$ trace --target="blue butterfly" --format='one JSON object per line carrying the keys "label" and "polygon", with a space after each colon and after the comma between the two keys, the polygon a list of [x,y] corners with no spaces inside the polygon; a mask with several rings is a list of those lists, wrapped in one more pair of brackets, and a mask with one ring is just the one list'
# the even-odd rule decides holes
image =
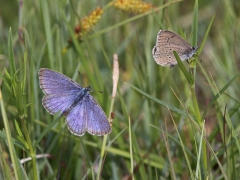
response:
{"label": "blue butterfly", "polygon": [[89,93],[91,89],[90,87],[83,88],[77,83],[71,79],[64,75],[58,72],[45,68],[41,68],[39,71],[39,76],[40,86],[43,91],[45,95],[42,100],[42,103],[44,107],[50,114],[54,114],[61,111],[61,115],[66,117],[66,121],[69,131],[78,136],[84,135],[86,131],[93,135],[102,136],[111,133],[111,127],[109,123],[106,115],[102,109],[99,105]]}

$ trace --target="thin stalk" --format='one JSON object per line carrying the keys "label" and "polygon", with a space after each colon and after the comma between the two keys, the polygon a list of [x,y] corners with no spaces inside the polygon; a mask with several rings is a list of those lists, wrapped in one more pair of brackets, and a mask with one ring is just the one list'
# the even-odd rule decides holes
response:
{"label": "thin stalk", "polygon": [[[109,121],[110,125],[112,123],[112,119],[111,114],[113,110],[114,101],[116,96],[118,82],[119,76],[119,69],[118,56],[119,55],[115,54],[113,56],[113,74],[112,79],[113,77],[113,83],[112,98],[110,107],[109,116]],[[97,180],[101,179],[100,178],[101,171],[102,167],[102,163],[105,152],[106,144],[108,136],[109,135],[105,135],[103,139],[103,142],[101,152],[99,164],[99,168]]]}
{"label": "thin stalk", "polygon": [[4,103],[2,97],[2,93],[0,89],[0,101],[2,116],[3,121],[6,133],[7,142],[8,142],[9,151],[11,159],[14,172],[16,180],[17,180],[21,177],[20,174],[17,159],[15,152],[14,146],[12,141],[11,138],[11,132],[9,124],[7,117],[6,112],[4,105]]}
{"label": "thin stalk", "polygon": [[130,148],[130,155],[131,169],[131,175],[133,180],[135,179],[134,176],[134,167],[133,158],[133,154],[132,139],[132,133],[131,129],[132,129],[131,125],[131,121],[129,116],[129,140],[130,144],[129,142]]}
{"label": "thin stalk", "polygon": [[[105,152],[106,146],[108,135],[105,135],[103,139],[103,141],[101,151],[99,165],[99,169],[98,173],[97,180],[100,180],[100,176],[102,167],[102,164]],[[110,104],[109,118],[109,122],[111,122],[111,114],[113,107],[115,98],[112,98],[111,105]]]}
{"label": "thin stalk", "polygon": [[[203,122],[201,120],[201,116],[197,100],[195,90],[195,81],[196,67],[196,63],[194,62],[192,67],[190,64],[190,73],[193,78],[194,82],[191,86],[192,101],[195,112],[196,119],[200,127],[203,128]],[[203,141],[202,146],[203,163],[205,169],[207,169],[207,154],[206,143],[204,142]]]}
{"label": "thin stalk", "polygon": [[195,111],[195,115],[197,120],[200,126],[202,124],[201,120],[201,116],[197,100],[195,92],[195,84],[193,84],[192,86],[191,84],[191,88],[192,100],[193,106]]}
{"label": "thin stalk", "polygon": [[190,65],[189,72],[192,77],[193,81],[193,83],[191,83],[191,88],[190,86],[192,97],[192,101],[195,112],[196,121],[197,120],[199,125],[202,125],[201,118],[201,116],[197,100],[195,90],[196,69],[196,61],[194,61],[190,63]]}
{"label": "thin stalk", "polygon": [[21,124],[21,126],[23,129],[24,134],[29,147],[30,157],[31,155],[32,160],[33,174],[34,180],[38,180],[38,173],[36,163],[36,157],[35,152],[33,148],[29,134],[27,130],[24,118],[20,118]]}

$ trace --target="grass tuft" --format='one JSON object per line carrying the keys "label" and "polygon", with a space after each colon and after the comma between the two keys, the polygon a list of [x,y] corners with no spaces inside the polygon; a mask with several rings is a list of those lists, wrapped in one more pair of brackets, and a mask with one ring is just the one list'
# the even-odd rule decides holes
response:
{"label": "grass tuft", "polygon": [[[153,0],[120,0],[95,2],[91,1],[37,1],[6,1],[0,8],[1,16],[0,33],[0,66],[1,70],[0,81],[1,86],[0,95],[0,179],[130,179],[240,179],[239,165],[240,149],[239,139],[240,125],[239,74],[240,66],[239,39],[239,2],[232,0],[214,1],[183,1],[177,0],[169,2]],[[52,116],[42,107],[42,99],[44,95],[39,86],[38,72],[40,68],[49,68],[60,72],[77,81],[83,87],[90,86],[93,90],[92,95],[106,113],[112,126],[112,133],[103,137],[94,136],[87,133],[82,137],[75,136],[69,132],[64,119],[57,114]],[[173,68],[158,66],[152,56],[152,49],[156,42],[157,33],[160,29],[172,31],[182,36],[193,46],[198,48],[196,55],[187,62],[182,62],[174,52],[178,64]]]}

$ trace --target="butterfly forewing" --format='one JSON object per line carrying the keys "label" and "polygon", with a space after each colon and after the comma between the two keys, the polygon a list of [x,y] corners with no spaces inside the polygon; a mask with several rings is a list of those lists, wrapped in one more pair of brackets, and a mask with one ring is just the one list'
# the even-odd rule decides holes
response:
{"label": "butterfly forewing", "polygon": [[45,68],[41,68],[39,71],[39,76],[40,86],[44,93],[49,94],[55,94],[70,93],[74,93],[80,91],[78,90],[83,88],[77,83],[71,79],[64,75],[55,71]]}
{"label": "butterfly forewing", "polygon": [[44,97],[42,101],[42,103],[45,108],[49,113],[54,114],[59,111],[61,112],[61,113],[65,111],[71,106],[72,102],[76,97],[76,93],[80,91],[82,88],[75,82],[66,76],[55,71],[45,68],[43,68],[39,70],[39,76],[40,86],[43,91],[46,95]]}
{"label": "butterfly forewing", "polygon": [[159,39],[160,39],[162,43],[167,42],[167,44],[170,44],[178,46],[182,48],[192,48],[190,44],[180,36],[177,34],[170,31],[165,31],[161,30],[159,34]]}

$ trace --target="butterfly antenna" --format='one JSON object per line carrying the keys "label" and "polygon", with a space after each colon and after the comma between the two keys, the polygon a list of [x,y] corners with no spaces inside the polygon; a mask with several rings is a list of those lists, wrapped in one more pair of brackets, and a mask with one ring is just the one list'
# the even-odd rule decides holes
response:
{"label": "butterfly antenna", "polygon": [[103,91],[96,91],[92,89],[91,90],[90,92],[96,92],[103,93]]}
{"label": "butterfly antenna", "polygon": [[90,86],[86,87],[88,88],[90,93],[92,92],[96,92],[103,93],[103,91],[97,91],[93,89],[92,90]]}
{"label": "butterfly antenna", "polygon": [[79,70],[78,73],[80,77],[80,82],[83,83],[84,82],[82,74],[81,74]]}

